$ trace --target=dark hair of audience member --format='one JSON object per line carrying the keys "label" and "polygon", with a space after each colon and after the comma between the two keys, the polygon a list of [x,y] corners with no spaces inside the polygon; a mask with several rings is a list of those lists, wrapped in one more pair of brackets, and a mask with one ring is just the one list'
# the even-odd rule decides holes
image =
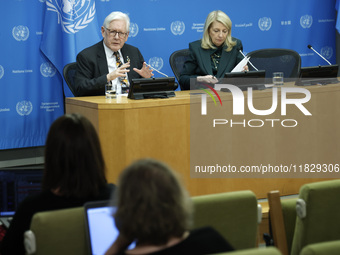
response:
{"label": "dark hair of audience member", "polygon": [[47,137],[45,151],[45,166],[42,184],[43,190],[53,190],[62,196],[78,198],[86,198],[98,195],[101,189],[105,188],[107,182],[105,175],[105,165],[98,136],[96,130],[88,119],[79,114],[67,114],[58,118],[51,126]]}
{"label": "dark hair of audience member", "polygon": [[188,230],[191,224],[192,204],[189,195],[185,189],[181,184],[175,172],[171,170],[168,166],[158,161],[151,159],[144,159],[135,162],[124,170],[120,176],[118,183],[118,188],[116,194],[117,210],[115,216],[116,225],[119,230],[121,235],[128,240],[138,240],[138,244],[150,244],[159,245],[164,244],[172,237],[182,237],[184,232]]}

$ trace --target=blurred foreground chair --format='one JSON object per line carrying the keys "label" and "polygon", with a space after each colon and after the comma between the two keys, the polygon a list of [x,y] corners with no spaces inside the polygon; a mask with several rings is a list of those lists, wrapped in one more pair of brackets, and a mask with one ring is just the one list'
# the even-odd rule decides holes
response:
{"label": "blurred foreground chair", "polygon": [[[72,254],[83,255],[88,254],[86,239],[85,228],[84,207],[77,207],[79,208],[66,209],[36,213],[33,217],[31,222],[30,231],[25,233],[25,245],[27,254],[42,255],[61,255],[59,254],[68,255],[74,255]],[[33,236],[33,239],[28,236]]]}
{"label": "blurred foreground chair", "polygon": [[197,196],[193,197],[194,213],[194,224],[193,228],[197,228],[206,226],[210,226],[216,229],[236,250],[254,248],[256,247],[258,225],[261,218],[261,208],[258,207],[257,199],[255,195],[252,191],[238,191],[234,192],[230,192],[207,195]]}
{"label": "blurred foreground chair", "polygon": [[300,255],[339,255],[340,253],[340,240],[336,240],[336,241],[323,242],[314,244],[311,244],[304,247],[301,252]]}
{"label": "blurred foreground chair", "polygon": [[181,73],[183,69],[184,64],[188,58],[190,53],[189,49],[184,49],[173,52],[172,55],[171,53],[169,60],[171,68],[178,82]]}
{"label": "blurred foreground chair", "polygon": [[[266,78],[272,78],[274,72],[284,72],[284,78],[298,78],[300,74],[301,64],[301,57],[296,51],[288,49],[272,48],[265,49],[261,49],[253,51],[247,54],[250,58],[250,62],[259,70],[266,70]],[[250,70],[256,70],[250,65],[248,65]]]}
{"label": "blurred foreground chair", "polygon": [[282,254],[279,249],[278,249],[275,247],[270,247],[266,248],[254,248],[237,251],[235,251],[223,253],[213,254],[216,255],[282,255]]}
{"label": "blurred foreground chair", "polygon": [[271,233],[275,246],[281,251],[283,255],[287,255],[290,254],[294,232],[296,219],[296,204],[297,198],[285,199],[281,199],[279,191],[272,191],[268,193],[269,214],[269,218],[271,229]]}
{"label": "blurred foreground chair", "polygon": [[298,199],[293,199],[284,203],[282,199],[280,203],[280,196],[278,192],[270,192],[268,196],[270,220],[274,241],[274,245],[280,249],[283,255],[289,254],[294,255],[298,255],[306,245],[336,240],[340,240],[340,179],[327,181],[317,182],[303,185],[300,190]]}
{"label": "blurred foreground chair", "polygon": [[77,95],[75,88],[74,77],[76,70],[76,62],[72,62],[64,66],[63,71],[63,75],[66,82],[69,88],[74,96],[78,96]]}
{"label": "blurred foreground chair", "polygon": [[300,190],[296,207],[297,211],[297,215],[291,253],[293,255],[298,255],[304,247],[310,244],[336,240],[340,240],[340,179],[318,182],[303,185]]}

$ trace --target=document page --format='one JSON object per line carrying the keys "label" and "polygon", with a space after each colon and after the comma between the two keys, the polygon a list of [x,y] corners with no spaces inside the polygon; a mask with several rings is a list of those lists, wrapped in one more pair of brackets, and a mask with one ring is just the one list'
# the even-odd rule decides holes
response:
{"label": "document page", "polygon": [[243,70],[243,68],[246,64],[247,66],[248,60],[249,62],[250,57],[246,57],[244,58],[243,58],[231,72],[242,72]]}

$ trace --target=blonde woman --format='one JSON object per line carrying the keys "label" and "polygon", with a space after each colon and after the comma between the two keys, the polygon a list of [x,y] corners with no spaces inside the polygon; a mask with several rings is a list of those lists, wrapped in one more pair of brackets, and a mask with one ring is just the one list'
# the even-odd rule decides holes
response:
{"label": "blonde woman", "polygon": [[[189,44],[190,55],[188,60],[185,63],[179,81],[182,90],[190,90],[190,78],[196,78],[198,82],[202,82],[210,84],[214,84],[218,82],[218,78],[223,78],[225,73],[230,71],[243,59],[243,55],[239,52],[243,49],[242,42],[238,39],[232,37],[231,34],[232,23],[230,19],[224,12],[219,10],[209,13],[204,26],[203,39],[195,41]],[[246,65],[243,70],[249,70]]]}

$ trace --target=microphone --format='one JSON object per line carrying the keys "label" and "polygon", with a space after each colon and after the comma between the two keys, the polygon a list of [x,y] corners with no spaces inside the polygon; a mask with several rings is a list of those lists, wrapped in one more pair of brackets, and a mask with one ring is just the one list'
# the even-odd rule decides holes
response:
{"label": "microphone", "polygon": [[325,61],[330,65],[332,65],[328,60],[319,53],[310,45],[307,46],[307,47],[312,50],[318,55]]}
{"label": "microphone", "polygon": [[[249,59],[248,61],[253,68],[257,71],[259,71],[251,62]],[[240,48],[239,51],[243,56],[244,57],[246,57]]]}
{"label": "microphone", "polygon": [[155,69],[150,65],[145,62],[146,65],[152,69],[152,70],[157,72],[162,75],[166,77],[167,77],[169,76],[161,72],[156,69]]}

